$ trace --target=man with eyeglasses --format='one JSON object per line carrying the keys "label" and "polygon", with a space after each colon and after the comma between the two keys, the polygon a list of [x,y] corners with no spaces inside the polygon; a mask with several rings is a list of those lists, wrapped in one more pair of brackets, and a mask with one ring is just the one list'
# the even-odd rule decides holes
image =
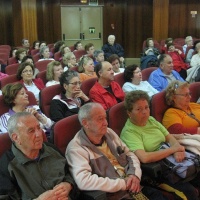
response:
{"label": "man with eyeglasses", "polygon": [[114,73],[112,65],[108,62],[106,61],[105,61],[98,63],[95,67],[95,71],[98,78],[97,82],[94,85],[91,89],[89,93],[89,98],[90,96],[91,101],[96,102],[101,104],[105,110],[107,110],[118,103],[124,100],[124,93],[121,87],[118,83],[114,81]]}
{"label": "man with eyeglasses", "polygon": [[165,89],[168,85],[169,84],[173,81],[178,80],[183,82],[184,80],[180,75],[179,73],[174,70],[173,69],[173,61],[170,55],[166,54],[161,54],[158,61],[159,63],[159,68],[151,73],[149,78],[148,81],[153,87],[159,91],[161,91]]}

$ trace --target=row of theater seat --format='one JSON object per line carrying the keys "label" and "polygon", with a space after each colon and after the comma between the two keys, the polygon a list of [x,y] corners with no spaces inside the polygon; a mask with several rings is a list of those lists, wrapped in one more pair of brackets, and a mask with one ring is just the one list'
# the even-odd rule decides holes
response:
{"label": "row of theater seat", "polygon": [[[45,115],[49,117],[49,112],[51,101],[53,97],[61,92],[61,86],[59,85],[54,85],[56,86],[51,86],[43,89],[40,94],[40,107],[42,111]],[[85,95],[89,96],[89,92],[92,87],[96,81],[98,79],[96,78],[92,78],[82,82],[81,88]],[[157,69],[156,67],[153,67],[145,69],[142,72],[143,80],[148,80],[148,78],[150,74],[153,70]],[[115,76],[115,81],[122,87],[125,81],[124,80],[124,73],[120,73],[116,75]]]}
{"label": "row of theater seat", "polygon": [[[53,130],[53,135],[52,133],[54,144],[64,153],[66,148],[68,144],[74,136],[80,129],[81,127],[77,115],[73,115],[73,116],[68,117],[57,122],[54,127]],[[112,129],[119,135],[120,135],[122,128],[123,128],[128,117],[127,113],[124,107],[124,102],[122,102],[110,108],[108,112],[108,126]],[[163,92],[158,93],[155,95],[153,97],[150,104],[151,115],[157,120],[161,123],[164,114],[168,107],[165,101],[165,91],[161,91]],[[195,82],[197,83],[192,83],[190,86],[190,90],[192,94],[191,102],[196,102],[200,96],[200,82]]]}
{"label": "row of theater seat", "polygon": [[[65,150],[68,144],[74,136],[81,128],[81,126],[78,120],[78,116],[76,113],[75,115],[65,118],[57,122],[54,126],[52,130],[51,137],[51,141],[59,148],[61,152],[65,153]],[[123,128],[128,117],[127,113],[124,107],[124,102],[122,102],[110,108],[107,115],[108,117],[108,126],[112,129],[119,135],[120,135],[122,128]],[[164,113],[167,109],[168,107],[165,101],[165,91],[163,91],[153,96],[150,105],[151,114],[154,118],[160,122],[162,122],[162,120]],[[192,102],[196,102],[200,95],[200,82],[195,82],[197,83],[192,83],[190,86],[190,90],[192,94],[191,100]],[[8,149],[11,143],[8,139],[4,134],[0,134],[0,143],[5,145],[1,146],[0,147],[0,155],[7,149]],[[8,144],[5,144],[4,140],[6,140]]]}
{"label": "row of theater seat", "polygon": [[[47,65],[49,61],[41,61],[37,63],[41,63],[40,67],[37,66],[38,69],[39,67],[39,71],[40,71],[38,75],[37,76],[37,77],[42,79],[45,85],[46,81],[47,83],[46,76],[46,65]],[[2,87],[9,83],[17,82],[18,80],[16,76],[16,74],[11,74],[13,75],[9,75],[9,76],[4,78],[0,80],[0,88],[4,88]],[[156,67],[149,67],[151,68],[147,68],[143,70],[142,71],[142,76],[144,81],[147,80],[148,80],[150,73],[156,69],[158,68]],[[114,77],[116,77],[116,81],[122,86],[124,82],[123,73],[122,74],[118,74]],[[76,72],[76,69],[75,70]]]}
{"label": "row of theater seat", "polygon": [[[17,71],[20,64],[18,63],[14,63],[16,64],[12,64],[5,67],[5,73],[9,75],[12,75],[17,74]],[[48,62],[49,63],[53,60],[44,60],[42,61],[37,62],[34,64],[35,68],[36,68],[40,71],[43,71],[47,69]]]}

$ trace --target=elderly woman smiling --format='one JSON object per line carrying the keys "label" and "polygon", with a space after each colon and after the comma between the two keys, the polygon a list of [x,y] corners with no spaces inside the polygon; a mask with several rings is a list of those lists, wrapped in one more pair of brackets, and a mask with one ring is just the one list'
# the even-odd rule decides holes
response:
{"label": "elderly woman smiling", "polygon": [[20,82],[24,85],[27,90],[32,92],[34,95],[37,101],[38,103],[39,101],[39,94],[40,90],[41,90],[45,87],[43,81],[39,78],[34,79],[34,66],[30,63],[23,62],[19,67],[17,73],[17,77]]}
{"label": "elderly woman smiling", "polygon": [[189,84],[186,82],[174,81],[167,87],[166,92],[166,101],[169,106],[172,106],[165,113],[162,121],[163,125],[167,128],[170,133],[175,134],[185,133],[196,134],[200,134],[200,104],[196,103],[192,103],[190,102],[191,96],[189,88]]}
{"label": "elderly woman smiling", "polygon": [[42,129],[50,129],[53,123],[50,119],[45,116],[40,110],[38,105],[27,106],[29,105],[29,103],[28,96],[24,87],[21,83],[16,83],[12,84],[10,83],[3,87],[2,91],[3,95],[4,101],[9,107],[10,108],[8,112],[4,114],[0,117],[1,131],[4,132],[2,133],[7,132],[7,123],[9,118],[13,115],[18,112],[22,112],[24,111],[29,112],[35,116],[39,122]]}
{"label": "elderly woman smiling", "polygon": [[[184,147],[180,145],[176,139],[157,121],[152,117],[150,116],[149,101],[149,97],[146,92],[139,90],[137,91],[133,91],[126,94],[125,101],[125,108],[127,111],[129,117],[121,133],[120,137],[126,144],[130,150],[134,151],[134,152],[142,163],[149,163],[158,161],[170,155],[173,155],[177,162],[181,162],[185,156],[185,151]],[[190,200],[199,199],[195,188],[189,183],[179,183],[173,184],[164,179],[163,181],[174,188],[184,193],[186,199]],[[162,142],[168,142],[171,146],[167,149],[159,150]]]}

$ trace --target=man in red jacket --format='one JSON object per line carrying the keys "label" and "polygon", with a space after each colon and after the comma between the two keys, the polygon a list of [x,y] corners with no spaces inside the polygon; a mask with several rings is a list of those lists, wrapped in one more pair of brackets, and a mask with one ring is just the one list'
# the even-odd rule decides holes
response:
{"label": "man in red jacket", "polygon": [[121,87],[118,83],[114,81],[114,73],[112,65],[108,62],[106,61],[105,61],[98,63],[95,67],[96,75],[97,73],[98,80],[91,89],[89,93],[89,98],[90,96],[91,101],[100,103],[103,107],[106,110],[118,103],[124,100],[124,97],[125,95]]}

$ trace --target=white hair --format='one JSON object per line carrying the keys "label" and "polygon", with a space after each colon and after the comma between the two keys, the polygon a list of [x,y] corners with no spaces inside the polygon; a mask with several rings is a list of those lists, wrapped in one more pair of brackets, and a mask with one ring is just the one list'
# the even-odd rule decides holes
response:
{"label": "white hair", "polygon": [[103,108],[101,104],[93,102],[89,102],[91,103],[88,103],[84,105],[79,109],[78,116],[79,121],[82,126],[82,120],[85,119],[89,119],[91,115],[91,111],[94,109],[92,108],[99,107]]}
{"label": "white hair", "polygon": [[193,40],[192,36],[187,36],[185,39],[185,43],[186,43],[191,40]]}
{"label": "white hair", "polygon": [[115,35],[109,35],[108,38],[108,40],[112,38],[116,39],[115,38]]}

